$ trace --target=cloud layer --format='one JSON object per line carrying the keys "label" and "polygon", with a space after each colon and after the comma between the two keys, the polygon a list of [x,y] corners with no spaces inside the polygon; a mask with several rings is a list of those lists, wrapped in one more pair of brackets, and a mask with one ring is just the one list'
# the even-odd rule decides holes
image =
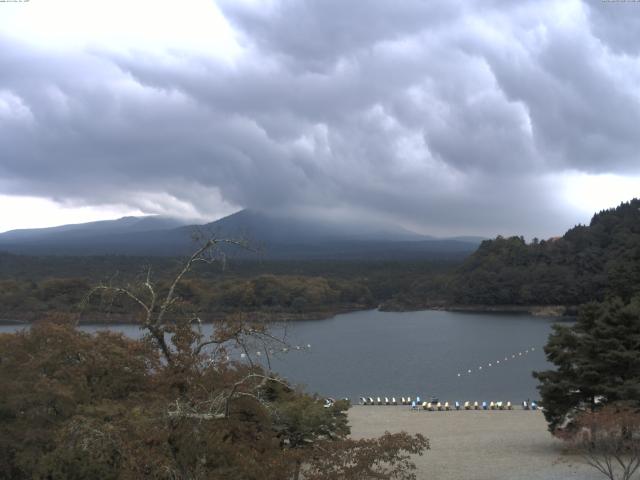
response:
{"label": "cloud layer", "polygon": [[575,203],[569,206],[564,195],[568,185],[585,174],[640,178],[640,4],[596,1],[466,1],[346,2],[338,0],[284,0],[265,2],[223,1],[216,6],[231,27],[234,52],[230,58],[190,45],[141,46],[136,44],[99,42],[51,47],[10,32],[0,37],[0,194],[43,196],[76,205],[124,205],[147,212],[212,217],[243,207],[314,214],[388,218],[424,232],[547,235],[562,231],[576,221]]}

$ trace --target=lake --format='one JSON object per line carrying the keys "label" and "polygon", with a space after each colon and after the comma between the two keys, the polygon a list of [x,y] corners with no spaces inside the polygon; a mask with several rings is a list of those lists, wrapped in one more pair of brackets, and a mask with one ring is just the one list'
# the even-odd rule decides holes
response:
{"label": "lake", "polygon": [[[443,311],[387,312],[372,310],[338,315],[329,319],[288,323],[286,328],[289,343],[305,347],[300,350],[293,349],[272,359],[273,369],[292,382],[305,384],[308,391],[320,393],[325,396],[357,398],[361,396],[438,396],[441,400],[504,401],[520,402],[528,398],[538,398],[535,379],[531,376],[531,371],[550,368],[544,357],[543,347],[556,319],[534,317],[527,314],[447,312]],[[82,329],[90,332],[108,328],[135,338],[140,336],[139,327],[132,325],[83,325]],[[16,331],[21,326],[0,324],[0,332]]]}

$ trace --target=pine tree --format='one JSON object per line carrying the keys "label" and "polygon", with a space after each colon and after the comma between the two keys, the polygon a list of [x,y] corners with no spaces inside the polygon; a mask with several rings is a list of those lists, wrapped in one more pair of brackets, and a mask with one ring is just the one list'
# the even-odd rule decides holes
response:
{"label": "pine tree", "polygon": [[599,303],[589,303],[581,309],[577,322],[571,326],[555,326],[545,349],[548,360],[556,365],[557,369],[533,373],[541,383],[538,388],[541,394],[546,418],[551,432],[566,424],[579,412],[597,409],[599,405],[615,402],[627,402],[640,405],[640,296],[626,304],[618,298]]}

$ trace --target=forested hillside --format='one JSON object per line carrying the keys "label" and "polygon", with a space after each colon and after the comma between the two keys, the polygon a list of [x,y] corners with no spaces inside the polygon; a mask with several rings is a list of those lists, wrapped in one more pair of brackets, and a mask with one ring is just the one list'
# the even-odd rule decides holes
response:
{"label": "forested hillside", "polygon": [[554,304],[575,305],[594,300],[601,300],[610,295],[615,295],[627,300],[640,291],[640,199],[634,199],[615,208],[599,212],[592,219],[588,226],[579,225],[569,230],[561,238],[539,241],[535,239],[527,245],[522,237],[501,238],[483,242],[477,251],[465,261],[457,271],[450,285],[453,302],[465,304]]}
{"label": "forested hillside", "polygon": [[[461,263],[418,261],[407,262],[291,261],[262,262],[246,261],[230,261],[224,270],[206,265],[197,265],[189,279],[181,285],[181,299],[206,317],[233,312],[258,312],[275,316],[310,318],[324,317],[343,311],[372,308],[407,290],[420,279],[433,278],[450,270]],[[179,258],[110,256],[82,257],[31,256],[0,254],[0,319],[29,320],[48,312],[77,313],[89,320],[132,321],[121,316],[130,306],[117,303],[108,305],[84,304],[83,300],[92,287],[103,283],[138,284],[145,278],[150,265],[152,277],[166,287],[167,279],[175,274],[180,265]]]}

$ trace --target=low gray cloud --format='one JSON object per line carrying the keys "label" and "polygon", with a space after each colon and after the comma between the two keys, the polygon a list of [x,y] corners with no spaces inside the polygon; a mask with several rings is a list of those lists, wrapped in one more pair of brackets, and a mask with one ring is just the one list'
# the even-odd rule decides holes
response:
{"label": "low gray cloud", "polygon": [[155,52],[98,48],[72,51],[43,49],[7,36],[0,38],[0,192],[44,196],[78,204],[125,204],[145,211],[212,216],[233,206],[285,211],[382,217],[435,234],[457,233],[549,235],[574,224],[576,213],[561,200],[561,177],[572,172],[640,175],[639,97],[640,61],[635,20],[628,19],[630,8],[607,2],[548,1],[538,2],[407,1],[398,5],[385,1],[360,2],[283,0],[256,5],[226,0],[218,4],[244,45],[243,53],[230,64],[190,51]]}
{"label": "low gray cloud", "polygon": [[634,56],[640,55],[640,14],[638,2],[634,1],[606,0],[588,0],[591,31],[605,46],[617,54],[628,54]]}

